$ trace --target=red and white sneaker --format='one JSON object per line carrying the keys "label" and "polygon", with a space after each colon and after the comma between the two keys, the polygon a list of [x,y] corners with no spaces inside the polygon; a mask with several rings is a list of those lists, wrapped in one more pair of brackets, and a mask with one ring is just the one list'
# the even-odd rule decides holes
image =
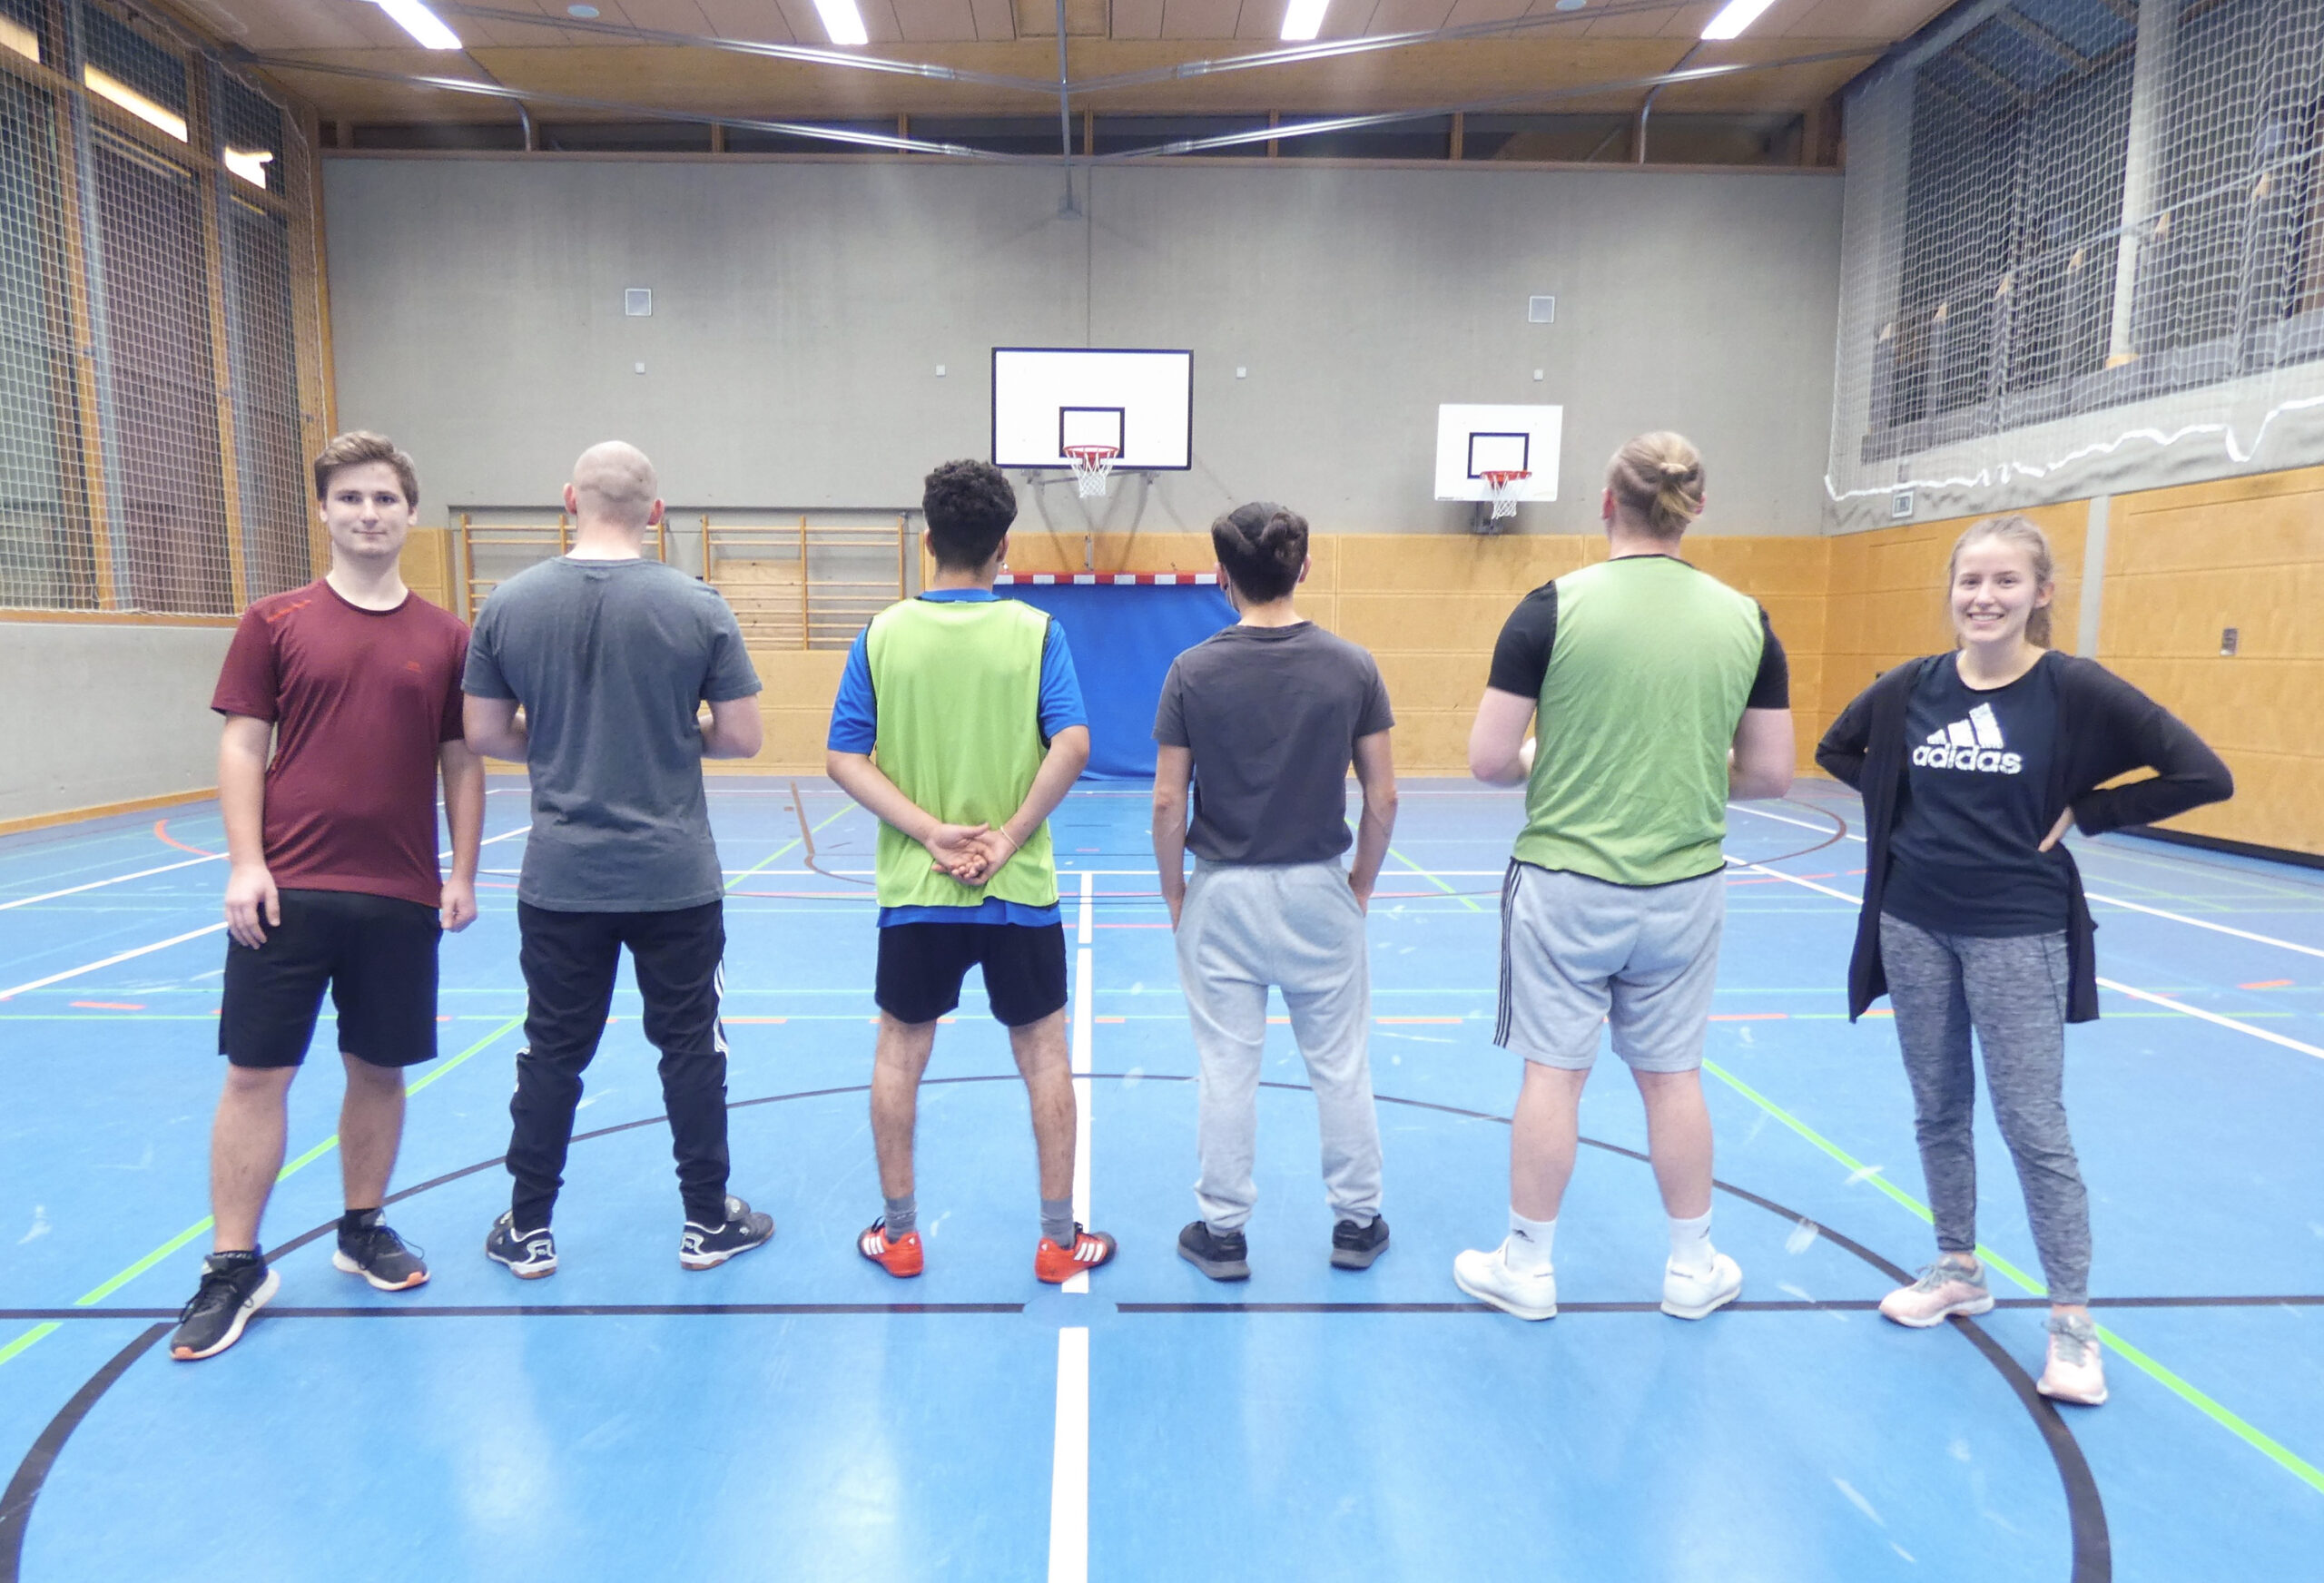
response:
{"label": "red and white sneaker", "polygon": [[916,1230],[891,1239],[883,1219],[876,1222],[860,1234],[857,1244],[859,1253],[866,1259],[878,1264],[892,1276],[902,1278],[916,1277],[923,1272],[924,1261],[922,1243]]}
{"label": "red and white sneaker", "polygon": [[1109,1262],[1116,1251],[1116,1240],[1108,1234],[1088,1232],[1076,1222],[1072,1244],[1068,1250],[1044,1235],[1038,1244],[1034,1271],[1039,1282],[1059,1285],[1075,1276]]}

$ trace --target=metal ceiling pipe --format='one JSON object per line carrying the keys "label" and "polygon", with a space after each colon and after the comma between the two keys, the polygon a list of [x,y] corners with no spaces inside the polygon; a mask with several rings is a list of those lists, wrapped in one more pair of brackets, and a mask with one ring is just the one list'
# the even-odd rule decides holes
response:
{"label": "metal ceiling pipe", "polygon": [[[1659,84],[1648,92],[1638,113],[1633,140],[1633,163],[1643,166],[1647,162],[1647,143],[1649,118],[1657,99],[1669,84],[1668,81]],[[1669,70],[1674,74],[1683,70],[1703,48],[1703,41],[1698,40]]]}

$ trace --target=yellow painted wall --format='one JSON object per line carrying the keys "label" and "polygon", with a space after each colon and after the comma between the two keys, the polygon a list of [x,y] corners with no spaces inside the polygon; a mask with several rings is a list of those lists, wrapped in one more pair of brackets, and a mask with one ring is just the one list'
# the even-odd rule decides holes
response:
{"label": "yellow painted wall", "polygon": [[[2119,497],[2112,503],[2098,658],[2181,717],[2228,762],[2238,782],[2235,799],[2171,821],[2171,829],[2324,855],[2324,467]],[[2239,652],[2231,657],[2220,654],[2222,628],[2239,629]]]}

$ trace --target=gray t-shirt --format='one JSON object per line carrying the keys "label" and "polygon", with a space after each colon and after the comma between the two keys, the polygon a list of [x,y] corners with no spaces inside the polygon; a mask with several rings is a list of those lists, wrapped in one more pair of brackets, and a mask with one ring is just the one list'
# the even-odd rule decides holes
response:
{"label": "gray t-shirt", "polygon": [[495,588],[476,621],[463,686],[469,695],[518,701],[527,712],[534,823],[520,870],[519,900],[556,911],[672,911],[716,900],[724,893],[720,864],[707,817],[697,705],[753,696],[761,690],[734,613],[714,588],[659,561],[558,558],[529,567]]}
{"label": "gray t-shirt", "polygon": [[1188,846],[1202,860],[1242,864],[1305,863],[1334,860],[1353,843],[1345,820],[1345,782],[1356,739],[1391,729],[1394,723],[1386,692],[1370,653],[1308,622],[1285,627],[1230,626],[1177,656],[1164,683],[1154,733],[1157,743],[1192,750],[1195,788]]}

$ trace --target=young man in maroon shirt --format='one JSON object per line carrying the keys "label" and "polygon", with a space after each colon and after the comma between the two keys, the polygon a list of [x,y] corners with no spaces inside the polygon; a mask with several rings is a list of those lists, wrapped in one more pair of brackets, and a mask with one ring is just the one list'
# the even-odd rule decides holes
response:
{"label": "young man in maroon shirt", "polygon": [[[334,438],[313,464],[317,496],[333,550],[330,572],[303,587],[259,600],[242,616],[212,704],[224,717],[219,791],[231,867],[224,900],[230,939],[218,1042],[230,1066],[211,1141],[214,1247],[172,1342],[175,1359],[207,1358],[231,1346],[280,1284],[258,1244],[258,1224],[284,1155],[287,1091],[310,1042],[328,986],[348,1083],[338,1131],[347,1203],[333,1264],[382,1290],[406,1290],[428,1280],[427,1267],[379,1218],[404,1118],[403,1069],[436,1055],[437,953],[441,936],[471,922],[485,790],[482,762],[463,742],[461,683],[468,631],[458,619],[409,593],[398,567],[419,495],[411,460],[383,437],[358,432]],[[448,880],[438,869],[435,788],[440,773],[454,860]]]}

